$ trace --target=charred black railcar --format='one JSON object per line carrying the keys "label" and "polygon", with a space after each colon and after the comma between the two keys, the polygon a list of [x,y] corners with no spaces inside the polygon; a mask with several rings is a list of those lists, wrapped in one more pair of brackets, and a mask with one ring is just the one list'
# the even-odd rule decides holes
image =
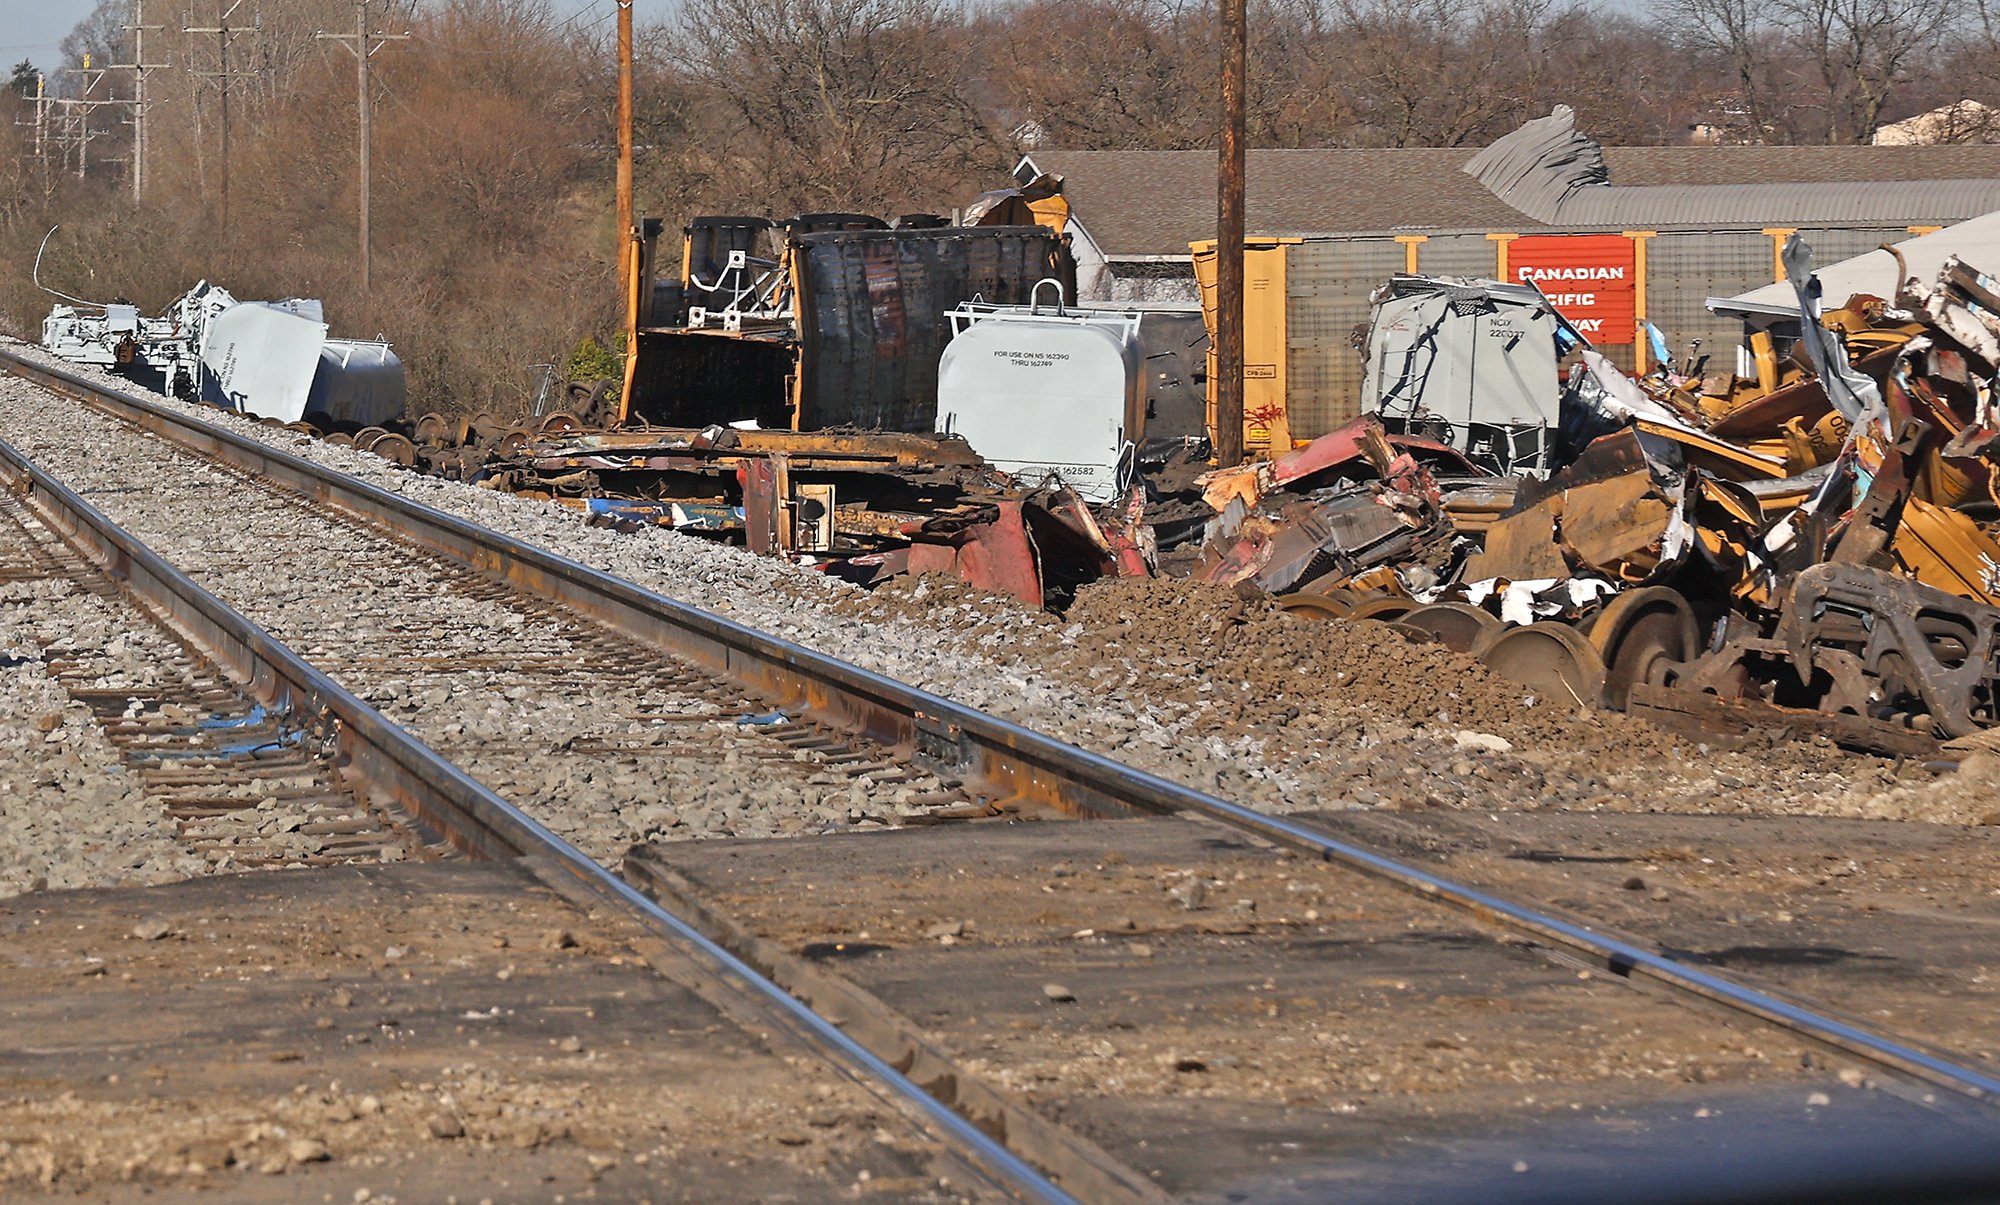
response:
{"label": "charred black railcar", "polygon": [[766,428],[929,432],[935,426],[938,359],[950,332],[944,314],[965,300],[1026,305],[1037,281],[1056,279],[1066,300],[1074,298],[1074,265],[1064,238],[1046,226],[855,228],[873,220],[849,215],[816,215],[779,224],[760,219],[703,218],[687,227],[680,305],[673,325],[642,327],[627,414],[655,425],[688,428],[750,420]]}

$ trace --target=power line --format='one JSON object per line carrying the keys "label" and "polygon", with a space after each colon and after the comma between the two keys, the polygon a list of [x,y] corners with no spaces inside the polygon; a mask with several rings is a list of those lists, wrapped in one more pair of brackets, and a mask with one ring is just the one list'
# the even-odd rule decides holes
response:
{"label": "power line", "polygon": [[150,104],[147,98],[147,80],[152,71],[171,68],[171,60],[159,63],[148,63],[145,58],[145,34],[150,31],[166,32],[166,25],[147,25],[144,19],[144,0],[132,0],[131,23],[121,27],[134,34],[132,63],[111,65],[115,69],[133,71],[134,97],[130,109],[130,123],[133,128],[133,160],[129,172],[133,204],[139,204],[143,198],[147,152],[149,145],[148,121]]}
{"label": "power line", "polygon": [[376,84],[403,112],[429,132],[441,139],[451,139],[457,136],[438,129],[427,121],[414,109],[405,102],[401,98],[385,81],[377,77]]}

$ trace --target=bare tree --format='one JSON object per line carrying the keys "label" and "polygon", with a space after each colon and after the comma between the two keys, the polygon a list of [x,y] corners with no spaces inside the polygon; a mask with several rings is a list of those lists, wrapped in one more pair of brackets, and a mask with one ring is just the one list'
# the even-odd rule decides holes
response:
{"label": "bare tree", "polygon": [[1868,143],[1881,122],[1883,111],[1897,90],[1911,83],[1923,58],[1937,51],[1955,12],[1948,0],[1782,0],[1779,10],[1806,53],[1823,98],[1826,141]]}
{"label": "bare tree", "polygon": [[1191,5],[1184,0],[1075,0],[1041,0],[989,14],[984,23],[987,43],[998,50],[984,70],[996,86],[1010,129],[1057,146],[1079,149],[1182,149],[1213,146],[1216,128],[1213,18],[1208,4]]}
{"label": "bare tree", "polygon": [[907,201],[933,193],[941,175],[1004,165],[1004,153],[966,92],[958,47],[965,26],[959,11],[940,0],[692,0],[680,12],[680,68],[709,91],[714,111],[729,118],[726,129],[708,131],[719,150],[763,169],[769,200],[812,208],[837,208],[868,200]]}
{"label": "bare tree", "polygon": [[1507,76],[1532,90],[1541,63],[1536,42],[1545,29],[1546,0],[1337,0],[1340,25],[1329,48],[1344,75],[1356,117],[1375,132],[1372,140],[1388,146],[1460,146],[1485,139],[1510,108],[1518,108],[1514,90],[1502,82]]}
{"label": "bare tree", "polygon": [[1741,107],[1741,125],[1753,141],[1763,141],[1772,124],[1771,115],[1777,102],[1770,80],[1772,42],[1769,17],[1772,8],[1762,0],[1668,0],[1663,11],[1679,45],[1696,56],[1709,56],[1726,68],[1731,80],[1733,101]]}

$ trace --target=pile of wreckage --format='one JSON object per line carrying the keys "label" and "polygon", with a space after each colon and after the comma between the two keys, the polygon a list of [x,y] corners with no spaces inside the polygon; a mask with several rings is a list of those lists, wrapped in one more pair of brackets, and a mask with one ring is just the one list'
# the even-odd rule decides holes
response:
{"label": "pile of wreckage", "polygon": [[119,373],[158,392],[243,413],[277,425],[298,425],[305,431],[363,430],[404,418],[406,385],[403,365],[386,341],[331,337],[319,299],[292,298],[274,302],[239,301],[227,289],[204,280],[170,302],[158,316],[141,315],[137,306],[123,300],[97,304],[57,292],[69,304],[54,306],[43,322],[42,345],[61,358]]}
{"label": "pile of wreckage", "polygon": [[[1457,447],[1393,431],[1375,413],[1276,459],[1214,471],[1200,478],[1211,512],[1194,577],[1265,590],[1304,614],[1386,621],[1410,638],[1468,652],[1549,702],[1622,709],[1726,744],[1755,732],[1823,735],[1849,747],[1913,757],[2000,725],[2000,567],[1996,372],[2000,372],[2000,282],[1951,257],[1933,284],[1907,276],[1893,300],[1860,294],[1823,313],[1808,247],[1794,234],[1783,255],[1799,303],[1785,358],[1767,330],[1751,336],[1758,376],[1677,374],[1670,363],[1635,381],[1583,344],[1573,344],[1546,475],[1483,475]],[[1480,282],[1461,281],[1461,310],[1475,304]]]}
{"label": "pile of wreckage", "polygon": [[[1079,585],[1101,577],[1167,574],[1267,593],[1305,616],[1384,621],[1406,637],[1469,653],[1550,703],[1623,709],[1727,743],[1757,731],[1821,734],[1850,747],[1917,756],[2000,725],[2000,542],[2000,425],[1993,392],[2000,367],[2000,284],[1953,257],[1928,285],[1903,272],[1893,300],[1858,293],[1823,313],[1807,246],[1794,235],[1784,254],[1798,305],[1748,339],[1754,377],[1662,362],[1640,380],[1618,371],[1530,285],[1399,275],[1374,294],[1361,417],[1318,439],[1246,465],[1210,468],[1201,327],[1192,315],[1075,307],[1059,191],[1034,186],[984,199],[963,224],[850,215],[698,220],[687,228],[679,286],[652,281],[650,222],[637,348],[624,385],[579,386],[569,409],[525,420],[401,418],[400,364],[382,388],[325,392],[357,358],[306,303],[246,304],[200,286],[154,323],[119,305],[52,314],[44,336],[58,351],[194,377],[208,400],[344,442],[420,471],[570,504],[598,525],[664,527],[744,545],[866,585],[903,573],[937,573],[1058,610]],[[1452,351],[1467,338],[1505,353],[1471,358]]]}
{"label": "pile of wreckage", "polygon": [[[1111,574],[1148,574],[1160,507],[1149,508],[1144,471],[1191,482],[1207,457],[1199,379],[1206,338],[1199,315],[1074,307],[1074,266],[1062,229],[1068,211],[1053,180],[982,196],[955,224],[927,214],[887,220],[860,214],[694,218],[684,230],[679,281],[654,279],[660,223],[642,223],[634,343],[625,382],[573,383],[567,409],[514,422],[481,413],[452,423],[435,414],[332,436],[415,469],[573,506],[597,524],[622,528],[656,526],[735,543],[868,585],[902,573],[944,573],[1035,606],[1061,606],[1079,584]],[[1198,535],[1204,515],[1193,493],[1179,506],[1184,531]]]}

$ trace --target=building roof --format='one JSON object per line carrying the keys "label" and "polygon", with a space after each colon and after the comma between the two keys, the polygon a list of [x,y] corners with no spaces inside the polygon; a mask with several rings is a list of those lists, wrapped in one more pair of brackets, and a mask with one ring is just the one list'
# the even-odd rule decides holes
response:
{"label": "building roof", "polygon": [[1753,183],[1763,181],[1814,183],[2000,178],[2000,145],[1957,144],[1953,145],[1853,146],[1738,146],[1602,147],[1612,185],[1623,187]]}
{"label": "building roof", "polygon": [[[1246,157],[1246,228],[1251,234],[1293,236],[1502,231],[1524,233],[1599,229],[1748,228],[1845,224],[1897,226],[1961,221],[2000,208],[2000,144],[1872,147],[1600,147],[1609,185],[1590,179],[1549,189],[1509,189],[1510,204],[1465,170],[1476,152],[1462,148],[1250,150]],[[1021,171],[1060,174],[1075,220],[1111,258],[1187,255],[1188,242],[1215,237],[1216,155],[1209,151],[1034,151],[1025,156]],[[1543,130],[1544,141],[1591,174],[1591,159],[1554,130]]]}
{"label": "building roof", "polygon": [[[1355,149],[1251,150],[1246,153],[1246,229],[1255,234],[1378,234],[1390,230],[1514,230],[1525,218],[1459,170],[1469,153],[1463,149]],[[1026,155],[1027,166],[1064,177],[1064,195],[1077,219],[1107,256],[1187,256],[1190,241],[1215,237],[1217,158],[1213,151],[1035,151]]]}
{"label": "building roof", "polygon": [[1567,226],[1611,226],[1666,229],[1694,225],[1723,228],[1846,226],[1855,227],[1925,225],[1961,221],[2000,209],[2000,177],[1981,179],[1940,179],[1716,185],[1669,185],[1652,187],[1579,189],[1557,211],[1553,222]]}
{"label": "building roof", "polygon": [[1539,220],[1554,220],[1565,204],[1580,192],[1607,190],[1609,171],[1600,145],[1574,128],[1574,111],[1567,105],[1557,105],[1548,117],[1530,120],[1470,157],[1461,168],[1507,204]]}
{"label": "building roof", "polygon": [[[1909,275],[1926,282],[1935,281],[1947,258],[1955,256],[1982,272],[2000,271],[2000,211],[1894,243],[1906,264]],[[1822,284],[1822,304],[1829,309],[1841,306],[1855,293],[1866,293],[1887,299],[1894,298],[1899,274],[1895,259],[1886,251],[1876,250],[1814,270]],[[1722,314],[1772,314],[1781,310],[1797,316],[1795,292],[1790,282],[1777,282],[1728,299],[1709,299],[1709,309]]]}
{"label": "building roof", "polygon": [[1905,145],[1991,141],[1996,118],[2000,118],[2000,112],[1976,100],[1967,98],[1894,123],[1878,127],[1871,138],[1873,145]]}

